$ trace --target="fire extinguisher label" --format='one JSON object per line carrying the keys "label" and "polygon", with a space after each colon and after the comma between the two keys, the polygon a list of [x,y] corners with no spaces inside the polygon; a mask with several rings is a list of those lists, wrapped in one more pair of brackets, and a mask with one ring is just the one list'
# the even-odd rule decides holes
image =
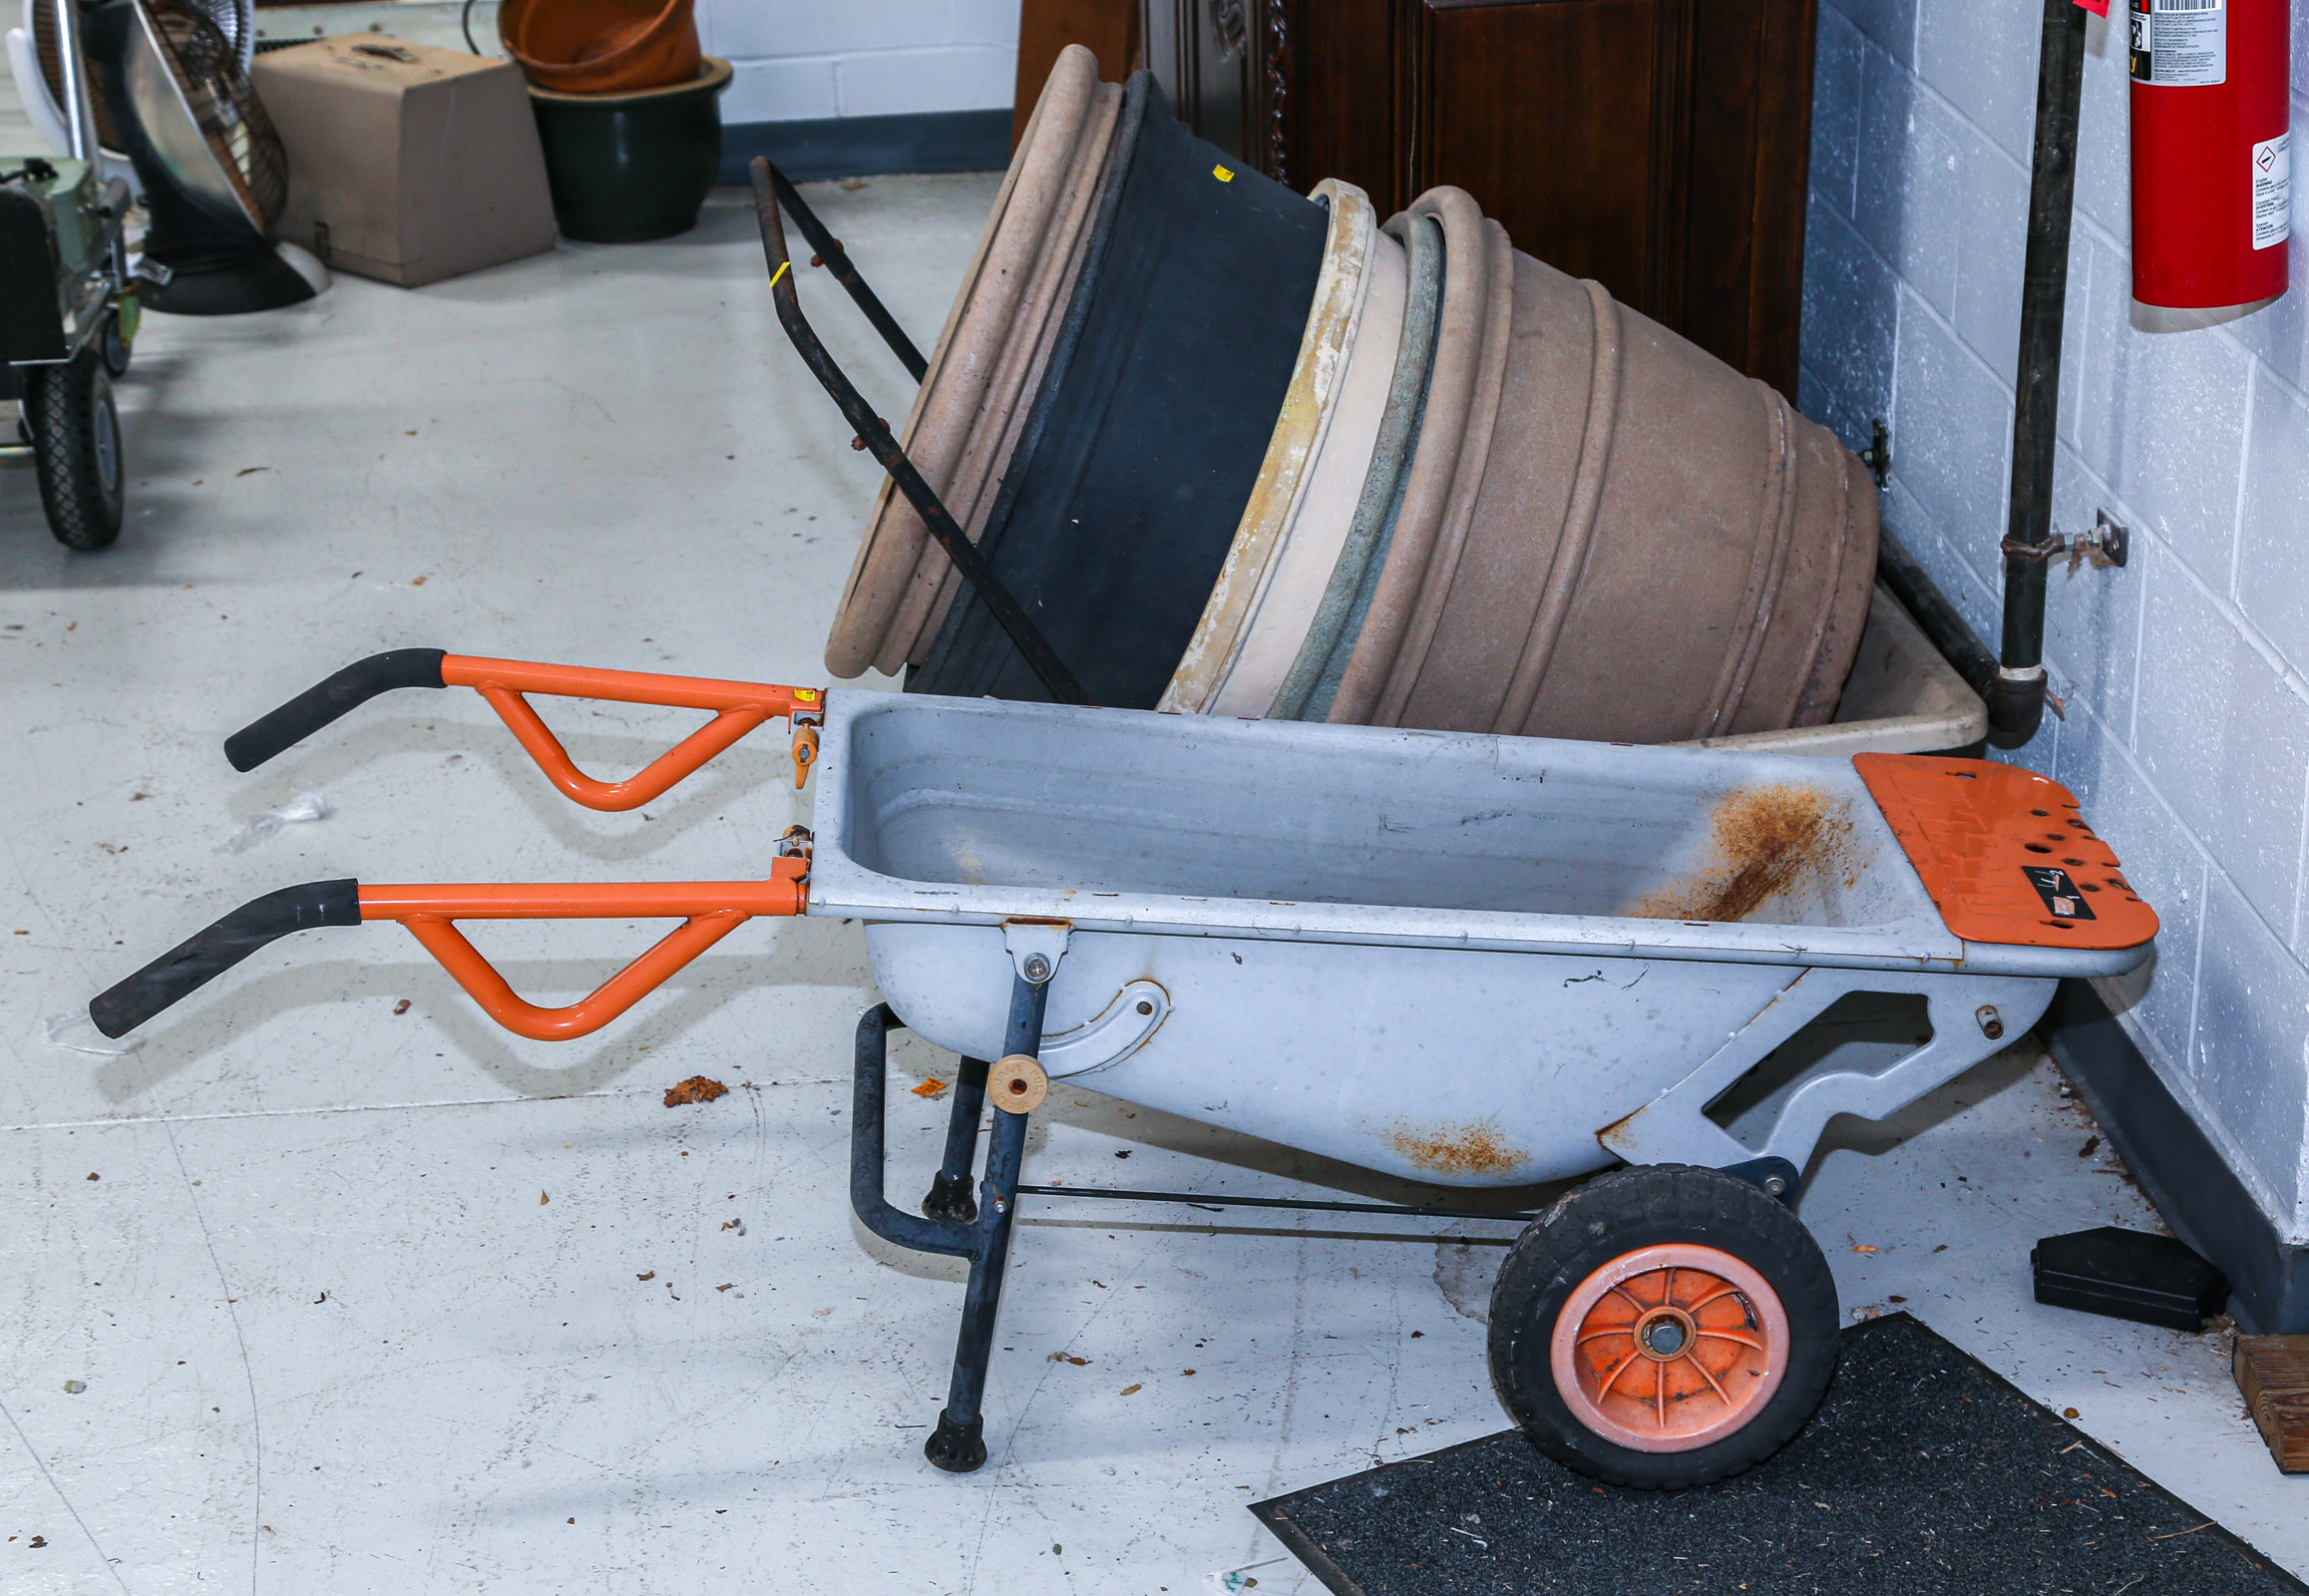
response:
{"label": "fire extinguisher label", "polygon": [[2134,82],[2165,87],[2194,87],[2218,85],[2226,82],[2226,0],[2129,0],[2130,73]]}
{"label": "fire extinguisher label", "polygon": [[2283,243],[2289,236],[2290,200],[2290,132],[2252,146],[2250,154],[2252,203],[2252,247],[2257,250]]}

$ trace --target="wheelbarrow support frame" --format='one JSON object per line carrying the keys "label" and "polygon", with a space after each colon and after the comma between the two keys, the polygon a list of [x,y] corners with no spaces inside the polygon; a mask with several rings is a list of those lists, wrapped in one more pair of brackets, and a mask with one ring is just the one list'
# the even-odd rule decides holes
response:
{"label": "wheelbarrow support frame", "polygon": [[[975,1205],[966,1194],[989,1067],[984,1060],[964,1059],[963,1074],[975,1077],[975,1088],[955,1090],[943,1165],[921,1215],[904,1212],[885,1195],[886,1148],[887,1036],[904,1024],[886,1003],[863,1012],[856,1032],[851,1183],[852,1205],[862,1223],[883,1240],[914,1250],[965,1258],[969,1266],[947,1402],[924,1449],[929,1461],[949,1472],[972,1472],[986,1461],[982,1405],[992,1342],[1015,1215],[1026,1130],[1030,1114],[996,1103]],[[1022,923],[1004,928],[1014,967],[1005,1037],[1005,1067],[1036,1073],[1048,987],[1068,938],[1064,925]]]}

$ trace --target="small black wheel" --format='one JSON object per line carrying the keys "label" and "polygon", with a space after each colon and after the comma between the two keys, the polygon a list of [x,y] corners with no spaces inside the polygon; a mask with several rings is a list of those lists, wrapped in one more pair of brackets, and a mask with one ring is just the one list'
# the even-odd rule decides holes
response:
{"label": "small black wheel", "polygon": [[1807,1422],[1826,1389],[1838,1352],[1838,1307],[1833,1280],[1818,1245],[1788,1209],[1744,1180],[1706,1168],[1663,1165],[1614,1171],[1575,1189],[1525,1230],[1503,1264],[1492,1292],[1488,1353],[1495,1392],[1513,1420],[1541,1451],[1585,1475],[1619,1485],[1665,1490],[1703,1484],[1742,1471],[1783,1446]]}
{"label": "small black wheel", "polygon": [[132,345],[124,330],[120,310],[116,306],[107,311],[96,340],[106,369],[112,378],[117,379],[125,376],[129,370],[132,356]]}
{"label": "small black wheel", "polygon": [[24,368],[24,413],[32,434],[42,500],[52,532],[60,542],[75,550],[92,551],[107,547],[116,540],[122,524],[124,468],[120,426],[109,377],[97,348],[85,347],[71,361]]}

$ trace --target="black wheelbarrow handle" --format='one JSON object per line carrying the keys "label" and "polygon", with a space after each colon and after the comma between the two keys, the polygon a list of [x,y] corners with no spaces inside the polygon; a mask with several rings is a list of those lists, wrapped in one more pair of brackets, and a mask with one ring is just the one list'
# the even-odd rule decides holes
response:
{"label": "black wheelbarrow handle", "polygon": [[819,219],[787,177],[764,159],[778,201],[791,213],[817,253],[811,264],[823,264],[848,293],[915,381],[921,382],[927,373],[927,361],[868,284],[848,256],[841,243]]}
{"label": "black wheelbarrow handle", "polygon": [[280,889],[247,902],[91,1000],[88,1010],[94,1023],[108,1038],[122,1036],[277,939],[314,927],[360,925],[362,917],[355,879],[313,882]]}
{"label": "black wheelbarrow handle", "polygon": [[403,648],[373,654],[339,670],[227,738],[223,749],[234,770],[247,773],[380,693],[402,687],[445,688],[442,665],[447,651],[439,648]]}

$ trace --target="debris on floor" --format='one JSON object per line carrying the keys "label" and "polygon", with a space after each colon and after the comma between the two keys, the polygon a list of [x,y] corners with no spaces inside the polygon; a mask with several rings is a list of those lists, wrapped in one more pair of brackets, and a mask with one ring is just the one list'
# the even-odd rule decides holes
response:
{"label": "debris on floor", "polygon": [[668,1107],[707,1103],[727,1094],[728,1088],[722,1083],[700,1074],[688,1078],[665,1090],[663,1102]]}
{"label": "debris on floor", "polygon": [[1236,1593],[1256,1589],[1261,1585],[1256,1570],[1269,1568],[1276,1564],[1287,1563],[1289,1559],[1281,1557],[1268,1559],[1234,1568],[1212,1572],[1208,1579],[1209,1588],[1219,1596],[1236,1596]]}
{"label": "debris on floor", "polygon": [[282,809],[257,816],[235,829],[220,846],[219,852],[242,853],[290,825],[315,823],[327,818],[332,811],[329,801],[321,792],[308,792],[300,795]]}

